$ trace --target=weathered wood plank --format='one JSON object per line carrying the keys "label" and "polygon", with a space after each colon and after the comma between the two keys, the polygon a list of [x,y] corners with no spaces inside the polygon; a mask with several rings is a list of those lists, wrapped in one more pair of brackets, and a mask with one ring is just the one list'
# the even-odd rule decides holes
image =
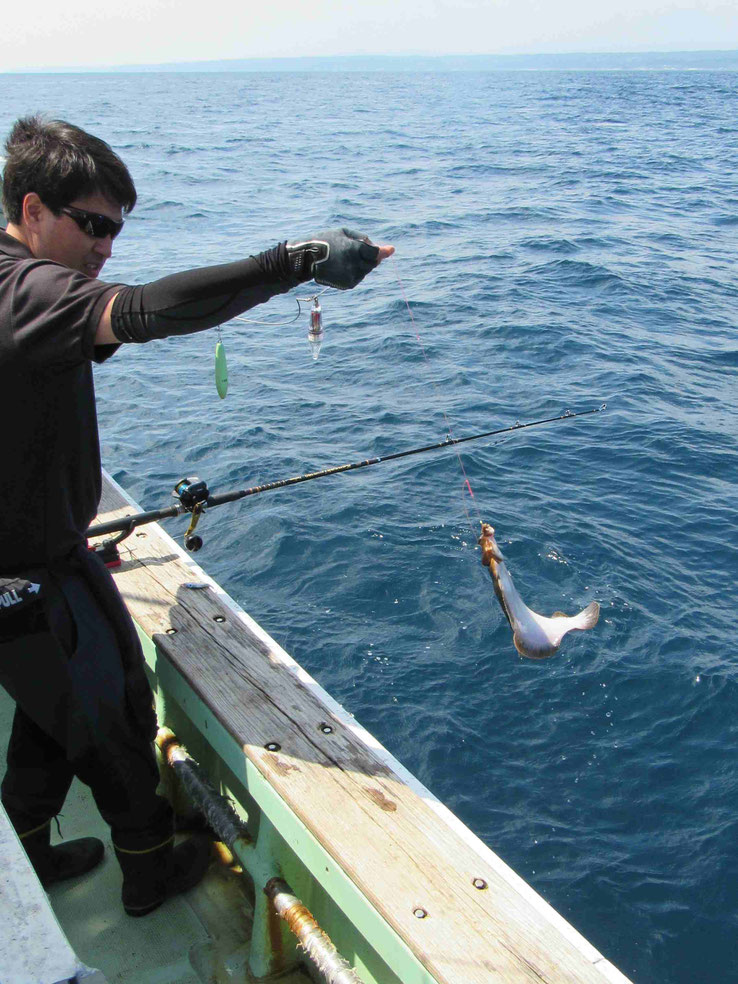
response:
{"label": "weathered wood plank", "polygon": [[[408,784],[346,718],[326,705],[316,684],[296,669],[277,644],[238,615],[215,589],[193,590],[184,586],[194,578],[191,564],[161,529],[152,525],[127,540],[122,549],[124,563],[114,576],[135,618],[244,749],[246,754],[323,846],[434,975],[443,984],[488,984],[492,981],[597,984],[624,978],[498,859],[478,850],[459,822],[448,823],[418,783]],[[111,483],[106,483],[99,520],[132,511]],[[266,743],[277,741],[282,748],[276,753],[265,750]],[[328,720],[334,732],[324,735],[319,726]],[[413,914],[420,907],[428,912],[427,918],[419,919]],[[488,887],[478,890],[473,880],[482,878]]]}

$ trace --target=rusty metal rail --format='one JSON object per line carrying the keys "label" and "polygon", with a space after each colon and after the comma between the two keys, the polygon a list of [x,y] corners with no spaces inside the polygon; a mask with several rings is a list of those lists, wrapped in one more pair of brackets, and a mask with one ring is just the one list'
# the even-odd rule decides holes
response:
{"label": "rusty metal rail", "polygon": [[[198,764],[178,741],[173,732],[166,728],[160,728],[156,741],[168,765],[174,770],[193,805],[205,818],[214,832],[237,856],[257,884],[260,880],[264,885],[263,892],[273,910],[285,923],[297,939],[300,946],[327,984],[363,984],[360,978],[343,957],[306,907],[293,893],[288,883],[275,871],[270,878],[264,879],[264,868],[254,851],[254,844],[241,820],[227,799],[215,790]],[[249,863],[250,858],[256,859],[254,864]]]}
{"label": "rusty metal rail", "polygon": [[327,984],[362,984],[361,980],[347,962],[338,952],[329,937],[324,933],[311,913],[293,893],[289,885],[282,879],[275,877],[268,882],[264,890],[278,914],[287,924],[314,965],[323,976]]}

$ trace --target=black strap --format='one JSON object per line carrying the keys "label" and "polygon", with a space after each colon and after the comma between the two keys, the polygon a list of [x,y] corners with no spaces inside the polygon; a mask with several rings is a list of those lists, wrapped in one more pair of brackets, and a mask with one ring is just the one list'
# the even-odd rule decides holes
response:
{"label": "black strap", "polygon": [[21,577],[6,577],[0,576],[0,618],[12,613],[18,613],[37,605],[41,598],[42,588],[40,583]]}
{"label": "black strap", "polygon": [[0,576],[0,644],[38,631],[45,626],[45,622],[42,602],[44,595],[42,581],[31,576]]}

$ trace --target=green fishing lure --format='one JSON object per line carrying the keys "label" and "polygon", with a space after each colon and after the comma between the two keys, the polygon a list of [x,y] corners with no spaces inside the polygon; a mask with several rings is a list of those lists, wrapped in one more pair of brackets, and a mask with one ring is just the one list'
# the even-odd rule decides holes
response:
{"label": "green fishing lure", "polygon": [[228,373],[226,355],[224,346],[221,340],[216,343],[215,352],[215,381],[218,394],[222,400],[226,397],[228,390]]}

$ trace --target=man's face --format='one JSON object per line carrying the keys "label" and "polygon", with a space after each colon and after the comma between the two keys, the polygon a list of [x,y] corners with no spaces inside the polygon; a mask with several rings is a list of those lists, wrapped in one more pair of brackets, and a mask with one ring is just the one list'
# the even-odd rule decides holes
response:
{"label": "man's face", "polygon": [[[59,216],[55,216],[50,210],[44,207],[42,219],[36,231],[37,235],[33,250],[35,256],[56,261],[91,278],[98,278],[105,263],[112,253],[112,239],[109,235],[102,239],[96,238],[84,232],[70,216],[62,212]],[[122,208],[99,193],[80,197],[69,203],[71,207],[102,214],[117,222],[122,220]]]}

